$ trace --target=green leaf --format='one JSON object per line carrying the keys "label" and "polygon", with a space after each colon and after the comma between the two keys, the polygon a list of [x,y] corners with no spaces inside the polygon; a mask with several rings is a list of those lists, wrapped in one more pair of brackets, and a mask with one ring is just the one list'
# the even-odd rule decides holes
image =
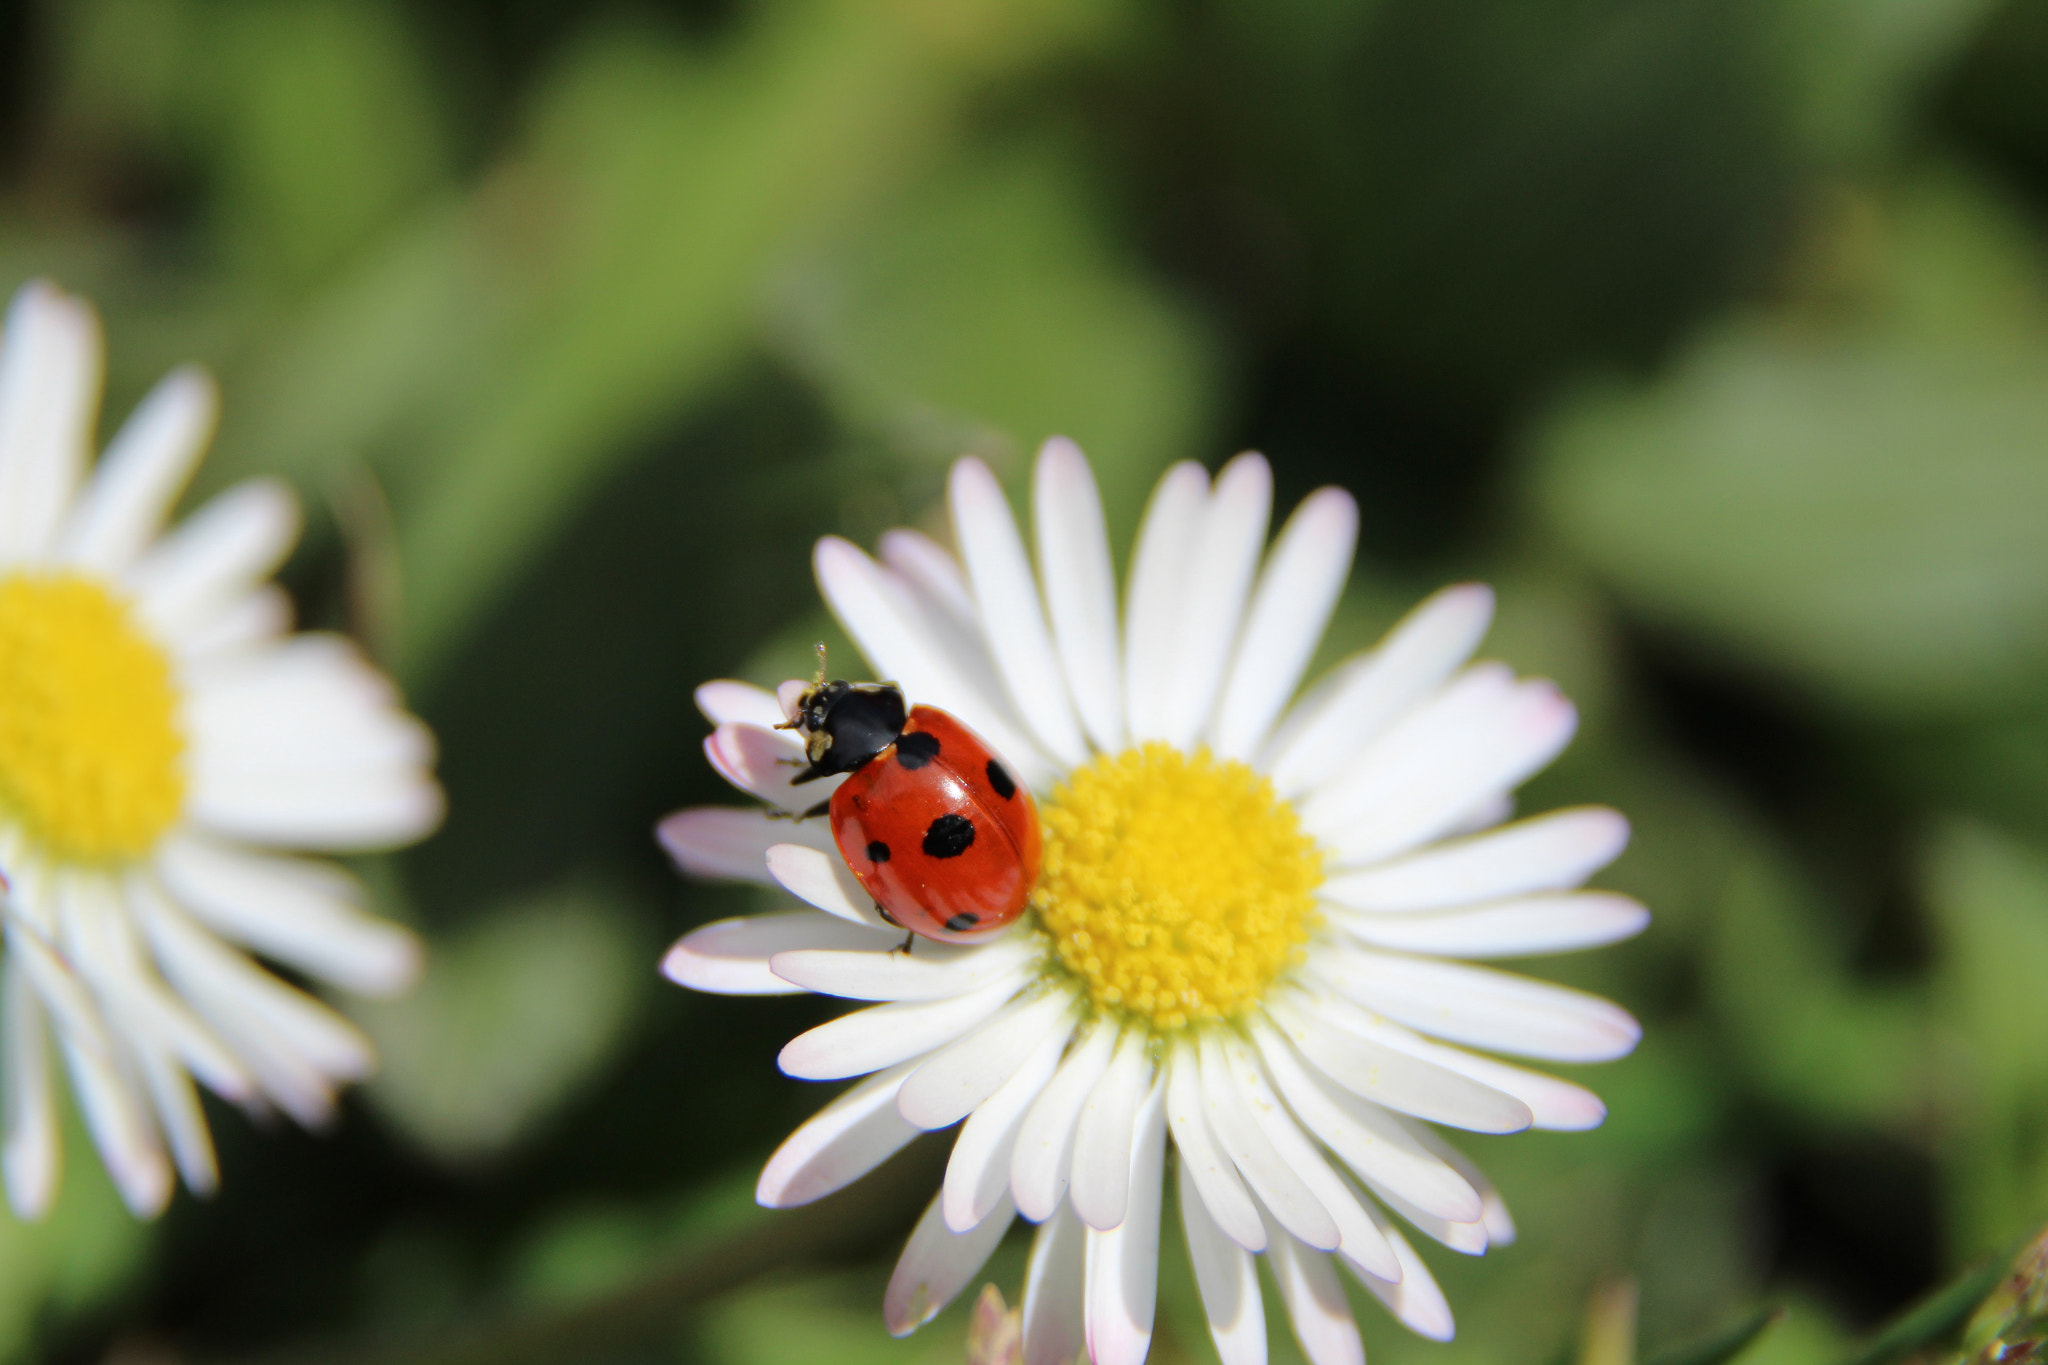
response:
{"label": "green leaf", "polygon": [[1998,1245],[2021,1233],[2048,1200],[2048,1142],[2041,1141],[2037,1121],[2041,1094],[2048,1091],[2048,1055],[2039,1044],[2048,1027],[2048,856],[1980,824],[1954,821],[1935,831],[1923,862],[1923,885],[1936,937],[1936,1016],[1947,1047],[1945,1139],[1940,1149],[1946,1170],[1953,1243],[1966,1249]]}
{"label": "green leaf", "polygon": [[1016,469],[1047,435],[1069,435],[1086,449],[1101,481],[1111,525],[1131,525],[1158,471],[1173,459],[1200,455],[1214,416],[1216,363],[1191,314],[1115,247],[1072,147],[1041,140],[1007,147],[975,147],[793,274],[777,291],[780,334],[800,365],[814,375],[846,420],[938,465],[971,448]]}
{"label": "green leaf", "polygon": [[1921,1300],[1862,1344],[1842,1365],[1892,1365],[1915,1352],[1942,1344],[1953,1337],[2006,1273],[2009,1255],[2000,1255],[1973,1266]]}
{"label": "green leaf", "polygon": [[1693,1341],[1658,1352],[1648,1359],[1647,1365],[1724,1365],[1741,1357],[1756,1340],[1785,1316],[1785,1309],[1775,1306],[1764,1306],[1726,1327]]}
{"label": "green leaf", "polygon": [[372,1103],[417,1144],[451,1166],[471,1163],[501,1152],[561,1106],[623,1038],[649,977],[641,944],[622,914],[602,899],[568,890],[494,908],[465,932],[429,945],[428,971],[412,995],[400,999],[351,1003],[350,1011],[378,1044],[383,1068],[367,1089]]}
{"label": "green leaf", "polygon": [[1696,638],[1704,648],[1733,650],[1838,701],[1878,715],[1946,715],[2009,706],[2031,694],[2048,668],[2048,442],[2048,309],[2041,262],[2015,245],[2016,231],[1991,201],[1947,183],[1922,186],[1863,236],[1882,233],[1879,263],[1832,312],[1740,320],[1710,333],[1652,386],[1584,395],[1539,431],[1539,498],[1547,519],[1637,613]]}
{"label": "green leaf", "polygon": [[1739,1045],[1737,1055],[1754,1083],[1780,1105],[1837,1123],[1903,1120],[1913,1112],[1924,1086],[1925,1010],[1904,991],[1862,985],[1848,975],[1846,941],[1829,927],[1825,908],[1774,850],[1758,839],[1733,855],[1705,957],[1707,992],[1712,1007]]}

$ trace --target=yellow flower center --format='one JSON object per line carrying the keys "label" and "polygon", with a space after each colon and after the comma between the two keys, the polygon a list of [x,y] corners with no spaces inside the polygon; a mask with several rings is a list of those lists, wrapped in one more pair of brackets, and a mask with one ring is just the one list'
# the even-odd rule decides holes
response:
{"label": "yellow flower center", "polygon": [[179,814],[184,796],[183,737],[177,724],[178,696],[165,653],[140,632],[125,604],[94,580],[74,573],[32,574],[17,571],[0,576],[0,812],[21,821],[57,857],[95,861],[125,860],[146,853]]}
{"label": "yellow flower center", "polygon": [[1317,921],[1315,893],[1323,878],[1323,855],[1267,780],[1238,761],[1217,762],[1204,748],[1190,756],[1159,742],[1096,759],[1073,773],[1044,807],[1044,868],[1032,901],[1063,965],[1083,982],[1095,1006],[1171,1031],[1202,1020],[1229,1020],[1256,1002],[1274,978],[1295,961]]}

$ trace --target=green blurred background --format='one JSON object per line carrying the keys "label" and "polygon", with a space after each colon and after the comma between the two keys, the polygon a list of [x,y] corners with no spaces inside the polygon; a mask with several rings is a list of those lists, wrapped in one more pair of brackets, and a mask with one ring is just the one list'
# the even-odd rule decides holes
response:
{"label": "green blurred background", "polygon": [[[749,1199],[758,1163],[826,1092],[776,1075],[776,1048],[830,1005],[694,997],[656,978],[658,950],[687,926],[749,908],[752,892],[679,883],[649,837],[666,810],[726,798],[701,759],[690,687],[708,676],[787,677],[825,626],[808,573],[811,540],[937,520],[945,463],[971,448],[1018,487],[1038,439],[1070,433],[1094,455],[1119,539],[1169,461],[1267,450],[1286,501],[1327,480],[1359,494],[1364,548],[1330,651],[1356,649],[1430,587],[1478,575],[1502,592],[1492,654],[1560,680],[1586,713],[1580,740],[1522,803],[1613,802],[1637,822],[1636,844],[1606,878],[1658,912],[1639,943],[1534,968],[1614,995],[1646,1020],[1638,1055],[1584,1075],[1612,1105],[1600,1132],[1467,1141],[1506,1192],[1524,1240],[1475,1263],[1430,1248],[1462,1324],[1447,1348],[1360,1313],[1375,1362],[1561,1362],[1596,1283],[1637,1276],[1645,1346],[1682,1341],[1770,1301],[1790,1311],[1750,1360],[1817,1363],[1967,1262],[2048,1217],[2048,7],[2039,0],[389,0],[0,0],[0,288],[46,274],[103,308],[115,417],[172,363],[197,357],[222,377],[226,417],[200,493],[259,470],[289,477],[312,515],[288,578],[308,623],[349,629],[393,669],[442,738],[452,815],[431,843],[364,870],[433,944],[432,973],[410,1000],[351,1009],[382,1043],[387,1069],[322,1137],[216,1110],[225,1190],[136,1226],[81,1148],[48,1224],[0,1223],[0,1351],[10,1358],[131,1365],[266,1361],[949,1362],[963,1359],[960,1307],[901,1344],[881,1332],[879,1289],[944,1156],[934,1138],[833,1201],[771,1216]],[[1168,1235],[1156,1362],[1212,1360],[1177,1235]],[[1014,1298],[1023,1256],[1016,1237],[988,1271]]]}

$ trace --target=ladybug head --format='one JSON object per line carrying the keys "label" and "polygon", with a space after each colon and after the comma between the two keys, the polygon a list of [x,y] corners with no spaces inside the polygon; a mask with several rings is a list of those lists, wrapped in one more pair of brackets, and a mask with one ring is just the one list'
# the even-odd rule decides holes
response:
{"label": "ladybug head", "polygon": [[816,680],[799,695],[789,726],[805,737],[805,752],[810,766],[792,782],[800,783],[857,769],[896,742],[904,726],[907,710],[903,693],[896,684],[825,681],[823,645],[819,645],[820,665]]}

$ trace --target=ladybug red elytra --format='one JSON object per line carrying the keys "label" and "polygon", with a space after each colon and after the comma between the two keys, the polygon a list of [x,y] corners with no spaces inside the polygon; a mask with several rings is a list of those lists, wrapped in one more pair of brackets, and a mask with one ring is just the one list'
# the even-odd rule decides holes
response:
{"label": "ladybug red elytra", "polygon": [[949,712],[926,705],[907,708],[902,690],[894,684],[825,681],[822,644],[817,679],[799,695],[789,727],[803,735],[809,765],[793,784],[842,773],[849,776],[814,813],[829,814],[831,831],[845,861],[885,919],[914,934],[949,943],[983,942],[1019,916],[1040,872],[1041,834],[1034,800],[985,741]]}

